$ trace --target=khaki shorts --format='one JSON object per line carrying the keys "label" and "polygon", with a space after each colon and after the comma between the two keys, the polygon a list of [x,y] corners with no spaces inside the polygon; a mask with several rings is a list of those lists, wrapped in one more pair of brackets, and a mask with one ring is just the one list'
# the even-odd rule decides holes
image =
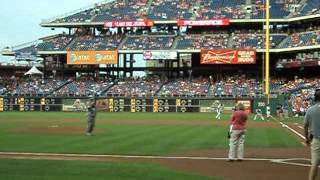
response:
{"label": "khaki shorts", "polygon": [[320,140],[316,138],[313,138],[311,145],[311,162],[313,166],[318,166],[320,163]]}

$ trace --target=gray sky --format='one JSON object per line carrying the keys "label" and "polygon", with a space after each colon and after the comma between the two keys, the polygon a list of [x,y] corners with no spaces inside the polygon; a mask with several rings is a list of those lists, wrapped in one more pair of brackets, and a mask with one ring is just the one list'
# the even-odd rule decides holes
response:
{"label": "gray sky", "polygon": [[[51,18],[65,14],[78,9],[86,7],[98,2],[101,2],[101,0],[93,1],[95,0],[0,0],[0,22],[2,27],[0,29],[0,50],[2,51],[4,47],[9,46],[9,47],[14,46],[20,45],[24,43],[30,42],[49,35],[56,34],[61,32],[66,29],[57,29],[53,31],[49,28],[43,28],[39,25],[43,19]],[[11,58],[5,57],[0,55],[0,61],[8,60]]]}

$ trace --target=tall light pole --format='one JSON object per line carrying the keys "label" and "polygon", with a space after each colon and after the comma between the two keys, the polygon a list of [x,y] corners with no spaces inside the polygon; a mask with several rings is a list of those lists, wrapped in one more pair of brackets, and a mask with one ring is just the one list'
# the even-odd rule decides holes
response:
{"label": "tall light pole", "polygon": [[270,0],[266,0],[265,9],[265,13],[266,29],[266,33],[265,42],[266,40],[265,49],[265,86],[264,90],[265,90],[264,94],[265,94],[267,98],[267,102],[269,105],[270,97],[270,77],[269,79],[270,73],[270,57],[269,53],[270,49],[269,50],[270,42],[270,27],[269,29],[270,23]]}

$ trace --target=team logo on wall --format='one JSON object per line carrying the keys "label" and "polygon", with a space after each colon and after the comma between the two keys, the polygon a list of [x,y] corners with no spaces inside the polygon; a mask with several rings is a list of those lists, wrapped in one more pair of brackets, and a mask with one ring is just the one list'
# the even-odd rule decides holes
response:
{"label": "team logo on wall", "polygon": [[177,52],[175,51],[145,51],[144,50],[143,55],[144,60],[170,60],[177,59]]}
{"label": "team logo on wall", "polygon": [[100,62],[102,59],[102,55],[100,54],[96,54],[95,58],[97,62]]}
{"label": "team logo on wall", "polygon": [[77,60],[77,56],[75,54],[71,54],[70,60],[73,62],[75,62]]}

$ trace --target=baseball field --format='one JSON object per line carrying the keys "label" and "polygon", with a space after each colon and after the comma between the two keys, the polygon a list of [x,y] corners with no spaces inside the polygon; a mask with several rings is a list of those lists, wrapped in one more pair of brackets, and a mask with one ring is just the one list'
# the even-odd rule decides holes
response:
{"label": "baseball field", "polygon": [[302,118],[286,119],[281,125],[275,118],[268,121],[253,121],[251,115],[248,121],[245,148],[245,161],[231,163],[226,161],[228,150],[227,132],[229,123],[230,114],[225,114],[221,120],[215,120],[213,113],[164,113],[160,114],[154,113],[98,113],[95,130],[93,136],[85,135],[86,121],[86,113],[34,113],[6,112],[0,114],[0,179],[20,180],[25,179],[60,179],[64,180],[93,179],[137,179],[142,180],[165,179],[244,180],[284,179],[299,180],[306,179],[309,166],[309,149],[302,144],[303,140],[298,134],[302,134]]}

